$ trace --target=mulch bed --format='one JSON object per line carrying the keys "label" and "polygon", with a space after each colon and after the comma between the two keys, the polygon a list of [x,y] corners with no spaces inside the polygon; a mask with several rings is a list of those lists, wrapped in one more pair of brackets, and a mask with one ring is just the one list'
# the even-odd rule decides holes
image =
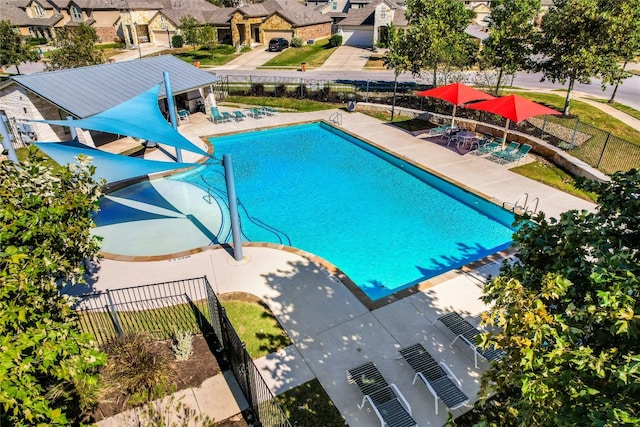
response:
{"label": "mulch bed", "polygon": [[[154,342],[154,346],[159,355],[163,354],[172,361],[173,374],[169,380],[170,387],[177,391],[200,386],[205,380],[221,373],[221,369],[215,356],[206,339],[201,335],[195,335],[193,339],[193,353],[187,361],[177,361],[171,348],[170,340]],[[125,404],[123,395],[111,394],[103,397],[93,414],[93,421],[96,422],[132,408],[129,404]],[[247,425],[242,416],[238,415],[226,420],[216,420],[216,426],[221,427],[243,427]]]}

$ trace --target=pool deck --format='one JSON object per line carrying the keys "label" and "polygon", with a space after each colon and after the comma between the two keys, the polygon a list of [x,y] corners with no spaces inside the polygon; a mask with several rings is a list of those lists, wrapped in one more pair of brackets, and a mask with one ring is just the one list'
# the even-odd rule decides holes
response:
{"label": "pool deck", "polygon": [[[358,409],[362,396],[356,386],[346,382],[346,370],[369,361],[374,362],[388,382],[395,383],[410,404],[418,426],[442,426],[447,420],[447,408],[440,402],[438,416],[434,411],[434,399],[422,382],[412,385],[413,370],[396,357],[398,349],[419,342],[438,360],[447,364],[461,381],[463,391],[474,400],[478,390],[480,376],[487,363],[480,361],[478,370],[474,366],[472,350],[457,342],[450,346],[454,337],[441,325],[434,323],[438,317],[453,310],[475,322],[486,307],[479,299],[486,276],[497,274],[500,262],[490,262],[473,269],[457,270],[448,274],[446,281],[370,311],[343,283],[332,280],[325,270],[308,258],[290,250],[280,250],[273,245],[243,247],[244,259],[238,262],[224,249],[213,249],[182,257],[160,261],[132,262],[103,259],[94,273],[90,284],[93,289],[104,290],[206,275],[217,293],[240,291],[257,295],[266,302],[292,340],[294,345],[255,361],[274,393],[280,393],[314,378],[318,379],[350,426],[375,426],[380,424],[370,407]],[[540,199],[539,208],[551,217],[570,209],[593,209],[594,205],[516,174],[489,160],[467,154],[463,155],[362,114],[332,110],[310,113],[279,113],[275,116],[214,125],[202,116],[195,115],[180,127],[180,132],[194,142],[201,143],[200,137],[274,126],[327,119],[338,111],[342,116],[342,129],[420,165],[496,202],[514,202],[525,192]],[[226,381],[219,376],[206,382],[202,389],[185,390],[186,402],[218,420],[234,415],[245,403],[232,397],[233,380]],[[160,159],[165,155],[160,149],[145,153],[147,158]],[[116,426],[118,419],[101,421],[100,426]],[[455,417],[467,410],[468,406],[452,411]],[[197,160],[188,153],[183,153],[185,162]]]}

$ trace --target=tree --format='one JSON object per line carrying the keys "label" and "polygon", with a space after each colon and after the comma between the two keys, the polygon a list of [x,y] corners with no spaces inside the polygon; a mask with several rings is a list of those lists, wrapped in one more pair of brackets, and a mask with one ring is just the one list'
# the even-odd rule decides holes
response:
{"label": "tree", "polygon": [[612,40],[608,40],[608,29],[605,17],[608,12],[600,4],[608,0],[554,0],[554,4],[543,18],[542,25],[542,33],[536,48],[537,53],[541,56],[534,65],[534,71],[541,71],[544,75],[543,80],[547,79],[564,84],[568,81],[567,94],[563,114],[569,114],[572,91],[576,81],[583,83],[589,83],[591,78],[601,75],[610,75],[617,66],[618,57],[612,55],[609,46]]}
{"label": "tree", "polygon": [[615,85],[609,103],[614,103],[618,85],[625,79],[633,75],[625,70],[628,62],[634,62],[640,54],[640,0],[609,0],[605,6],[609,13],[604,14],[607,21],[606,27],[608,32],[609,48],[612,49],[612,54],[619,57],[619,61],[623,64],[618,67],[614,67],[609,74],[603,74],[603,91],[606,84],[611,84]]}
{"label": "tree", "polygon": [[80,23],[77,27],[58,28],[55,43],[56,50],[52,51],[50,57],[50,67],[55,70],[82,67],[100,64],[106,62],[102,52],[96,48],[95,44],[98,40],[95,30],[84,23]]}
{"label": "tree", "polygon": [[640,208],[640,171],[632,170],[626,173],[616,173],[608,183],[581,181],[580,188],[598,194],[597,212],[571,211],[562,214],[558,220],[548,220],[540,213],[531,221],[523,218],[514,240],[519,249],[515,263],[503,265],[499,276],[486,285],[483,300],[493,307],[483,318],[484,325],[497,327],[497,331],[484,335],[481,345],[494,344],[504,349],[506,355],[502,361],[491,366],[482,379],[481,394],[493,391],[497,393],[491,405],[481,406],[481,411],[490,425],[529,426],[591,426],[640,425],[640,225],[640,217],[636,214]]}
{"label": "tree", "polygon": [[5,67],[15,65],[17,73],[20,74],[18,65],[25,62],[33,61],[37,61],[39,57],[38,53],[34,50],[31,50],[28,46],[24,44],[19,34],[11,23],[7,21],[0,21],[0,67]]}
{"label": "tree", "polygon": [[210,51],[212,58],[214,55],[214,49],[217,45],[217,37],[216,30],[211,26],[207,25],[199,28],[199,39],[202,44],[206,49]]}
{"label": "tree", "polygon": [[474,62],[473,54],[475,45],[470,41],[470,37],[464,31],[468,25],[472,12],[466,9],[463,2],[459,0],[406,0],[406,14],[408,25],[406,36],[416,51],[412,59],[414,69],[429,69],[433,71],[433,85],[437,85],[437,72],[440,67],[465,67]]}
{"label": "tree", "polygon": [[406,37],[405,32],[394,27],[393,24],[389,24],[387,34],[387,47],[388,49],[383,58],[384,65],[389,68],[393,68],[394,72],[394,87],[392,108],[391,115],[391,120],[393,123],[394,117],[396,100],[397,86],[397,82],[399,75],[412,68],[411,55],[411,44]]}
{"label": "tree", "polygon": [[76,313],[70,307],[68,299],[59,293],[59,285],[64,281],[76,282],[82,280],[83,260],[97,256],[99,248],[99,240],[89,233],[93,225],[92,212],[97,211],[101,187],[92,179],[93,167],[89,167],[85,158],[79,165],[53,169],[39,158],[33,146],[26,161],[21,164],[2,161],[0,167],[0,265],[0,424],[20,426],[33,425],[65,425],[78,421],[77,417],[90,402],[97,380],[94,370],[105,362],[105,356],[97,350],[92,337],[79,332]]}
{"label": "tree", "polygon": [[200,25],[198,21],[192,16],[180,17],[180,28],[186,44],[192,45],[193,49],[196,50],[196,46],[200,43]]}
{"label": "tree", "polygon": [[535,32],[533,23],[540,10],[540,0],[492,0],[491,5],[491,18],[489,26],[489,36],[485,41],[482,56],[489,66],[498,69],[498,74],[495,92],[498,96],[503,73],[512,74],[525,68],[532,54],[533,50]]}

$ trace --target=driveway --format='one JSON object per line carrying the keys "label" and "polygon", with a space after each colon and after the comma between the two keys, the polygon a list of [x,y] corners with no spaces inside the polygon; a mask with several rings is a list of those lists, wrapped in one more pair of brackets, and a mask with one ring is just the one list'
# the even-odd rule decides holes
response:
{"label": "driveway", "polygon": [[258,46],[250,52],[243,53],[237,58],[227,63],[216,68],[216,70],[255,69],[261,66],[279,54],[281,52],[269,52],[265,46]]}
{"label": "driveway", "polygon": [[322,71],[360,70],[364,68],[371,54],[371,50],[357,47],[347,46],[339,46],[336,50],[324,63],[322,66],[317,68]]}

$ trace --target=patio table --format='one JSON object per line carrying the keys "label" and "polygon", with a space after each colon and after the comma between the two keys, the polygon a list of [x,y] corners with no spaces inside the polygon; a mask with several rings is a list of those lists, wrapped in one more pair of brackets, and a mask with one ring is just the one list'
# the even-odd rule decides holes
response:
{"label": "patio table", "polygon": [[457,143],[456,148],[459,150],[461,146],[463,147],[467,144],[470,149],[474,142],[477,143],[478,139],[475,132],[467,131],[462,131],[457,133]]}

